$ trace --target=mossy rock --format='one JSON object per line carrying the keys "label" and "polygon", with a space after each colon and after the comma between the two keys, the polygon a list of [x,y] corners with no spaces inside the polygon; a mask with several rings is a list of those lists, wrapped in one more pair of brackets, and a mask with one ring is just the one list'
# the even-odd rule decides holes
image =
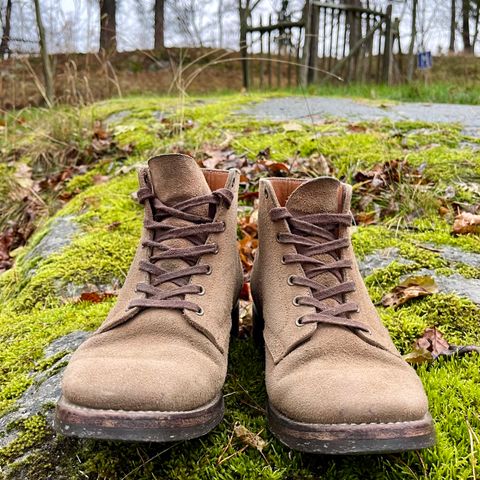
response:
{"label": "mossy rock", "polygon": [[[359,260],[393,247],[406,262],[395,261],[372,270],[366,280],[372,298],[377,301],[405,275],[425,268],[442,275],[455,274],[480,279],[479,269],[461,262],[462,252],[480,253],[479,235],[452,236],[449,218],[439,218],[434,197],[451,183],[460,193],[464,179],[478,171],[479,153],[465,153],[459,145],[463,138],[457,126],[445,126],[373,122],[359,132],[340,121],[319,125],[305,124],[298,130],[286,132],[281,123],[254,120],[231,114],[246,103],[263,97],[238,95],[213,98],[199,104],[192,99],[136,97],[102,102],[77,111],[76,122],[82,124],[127,110],[129,114],[115,119],[114,136],[122,143],[135,145],[132,155],[120,164],[113,158],[72,179],[67,189],[74,197],[42,224],[26,246],[17,253],[15,267],[0,275],[0,413],[3,419],[17,412],[23,396],[54,378],[56,389],[70,350],[77,345],[67,343],[78,332],[91,332],[103,321],[114,302],[110,297],[96,304],[76,298],[83,288],[117,287],[124,279],[139,239],[142,211],[131,195],[137,189],[134,165],[144,160],[148,155],[167,150],[201,151],[205,144],[220,145],[227,139],[236,153],[255,161],[258,152],[269,147],[273,161],[319,153],[327,157],[335,174],[350,179],[358,169],[367,169],[379,162],[410,156],[416,164],[428,163],[424,174],[435,183],[435,189],[427,193],[431,201],[407,228],[395,228],[398,221],[387,218],[383,224],[357,227],[353,244]],[[479,357],[474,355],[443,360],[417,368],[427,392],[438,435],[437,446],[422,452],[380,456],[326,458],[289,451],[269,433],[264,410],[266,397],[263,374],[263,356],[250,339],[232,340],[229,371],[225,388],[226,418],[216,429],[201,439],[169,445],[135,444],[67,439],[55,434],[52,428],[53,401],[48,401],[32,415],[10,422],[0,435],[0,479],[182,479],[190,478],[207,479],[402,479],[407,478],[472,479],[479,445],[471,432],[479,429],[480,378]],[[407,353],[426,327],[437,326],[452,344],[480,344],[480,308],[467,298],[441,293],[413,301],[397,309],[378,307],[381,315],[401,353]],[[42,240],[53,235],[57,224],[67,218],[75,222],[75,231],[59,248],[40,255]],[[237,421],[269,442],[262,455],[252,447],[242,450],[243,444],[233,436],[233,427]],[[157,124],[153,112],[168,111],[173,123],[179,118],[191,119],[191,128],[168,132]],[[44,142],[50,115],[63,112],[54,110],[43,117],[41,130],[33,129],[28,141]],[[428,128],[439,147],[425,148],[424,139],[418,132],[407,135],[418,128]],[[40,123],[38,110],[25,110],[26,121]],[[446,245],[460,254],[456,259],[440,253]],[[479,199],[469,191],[461,200],[473,203]],[[62,338],[68,340],[57,352],[52,346]],[[96,175],[110,177],[96,185]],[[461,157],[466,161],[464,170],[458,162]]]}

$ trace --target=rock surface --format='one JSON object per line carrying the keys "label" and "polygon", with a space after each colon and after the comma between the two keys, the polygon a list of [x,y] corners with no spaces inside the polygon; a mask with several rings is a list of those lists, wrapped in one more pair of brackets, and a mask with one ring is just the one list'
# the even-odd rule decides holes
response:
{"label": "rock surface", "polygon": [[369,103],[346,98],[322,97],[298,97],[271,98],[243,109],[237,113],[252,115],[260,119],[269,119],[283,121],[303,119],[309,121],[317,122],[329,117],[344,118],[354,121],[372,121],[387,119],[395,121],[408,120],[441,123],[459,123],[463,125],[466,135],[480,137],[480,106],[463,105],[414,103],[388,104],[379,106]]}
{"label": "rock surface", "polygon": [[43,237],[28,253],[25,257],[26,260],[37,258],[45,258],[60,251],[65,247],[69,245],[74,236],[81,231],[79,226],[75,221],[75,217],[72,215],[68,215],[58,217],[52,221],[46,233]]}
{"label": "rock surface", "polygon": [[[32,384],[17,401],[11,412],[0,418],[0,432],[6,431],[8,425],[19,420],[23,420],[39,413],[47,413],[46,418],[49,425],[53,426],[52,417],[51,412],[47,412],[48,407],[53,405],[59,398],[61,394],[61,380],[64,368],[71,356],[72,352],[76,350],[80,344],[87,339],[90,333],[82,331],[77,331],[60,338],[51,343],[44,351],[44,356],[43,361],[48,361],[50,358],[55,357],[54,363],[47,369],[38,373],[32,372]],[[16,438],[18,432],[14,428],[5,436],[0,438],[0,448],[8,444]]]}

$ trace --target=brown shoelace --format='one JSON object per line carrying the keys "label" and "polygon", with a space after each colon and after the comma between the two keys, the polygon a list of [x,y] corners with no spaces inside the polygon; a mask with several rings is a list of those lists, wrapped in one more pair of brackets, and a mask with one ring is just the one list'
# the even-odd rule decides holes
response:
{"label": "brown shoelace", "polygon": [[[367,332],[370,330],[362,323],[351,319],[347,315],[358,311],[358,305],[353,302],[344,302],[344,295],[356,290],[354,282],[343,280],[343,270],[352,267],[351,261],[341,259],[339,253],[343,249],[349,246],[349,238],[338,238],[336,233],[339,227],[351,225],[351,214],[328,214],[324,213],[299,216],[293,216],[287,208],[280,207],[271,209],[270,216],[272,221],[285,220],[289,226],[291,233],[280,233],[277,237],[278,242],[295,245],[297,253],[285,255],[282,260],[285,264],[300,263],[306,276],[291,275],[288,280],[288,284],[303,286],[310,288],[313,296],[303,296],[295,297],[294,301],[296,305],[312,306],[316,309],[316,313],[304,315],[297,320],[297,324],[320,323],[343,326]],[[338,281],[336,285],[327,287],[314,280],[316,276],[327,271],[335,276]],[[332,262],[325,262],[313,257],[326,253],[332,257]],[[325,305],[324,301],[331,298],[335,299],[339,306],[332,307]]]}
{"label": "brown shoelace", "polygon": [[[154,194],[150,187],[144,186],[137,193],[138,201],[145,206],[145,216],[144,227],[154,232],[153,239],[144,241],[143,245],[151,248],[152,253],[147,261],[141,261],[139,268],[149,274],[150,283],[138,283],[135,290],[146,294],[145,298],[135,299],[129,303],[129,308],[139,307],[146,308],[150,307],[171,309],[190,310],[202,315],[203,311],[197,304],[184,300],[184,294],[204,294],[203,288],[198,285],[187,283],[191,275],[211,273],[211,266],[204,264],[199,266],[198,261],[203,254],[218,253],[218,245],[214,243],[205,243],[208,235],[212,233],[219,233],[225,230],[225,223],[214,221],[215,212],[208,216],[204,216],[191,212],[193,208],[205,205],[209,205],[209,212],[216,209],[223,202],[228,209],[233,199],[233,193],[227,189],[219,189],[208,195],[198,196],[169,206],[161,202]],[[181,259],[187,263],[188,267],[168,272],[155,263],[165,259]],[[173,239],[185,239],[192,243],[191,247],[177,248],[166,245],[162,242]],[[187,221],[193,225],[175,226],[164,222],[168,218],[175,218]],[[168,282],[178,287],[161,289],[161,285]]]}

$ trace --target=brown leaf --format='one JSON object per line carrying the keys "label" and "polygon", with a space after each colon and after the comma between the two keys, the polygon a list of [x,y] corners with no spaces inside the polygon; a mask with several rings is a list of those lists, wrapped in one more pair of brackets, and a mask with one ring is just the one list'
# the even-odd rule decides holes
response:
{"label": "brown leaf", "polygon": [[225,161],[229,152],[225,150],[223,150],[216,148],[206,148],[203,153],[205,158],[201,162],[203,167],[213,169],[217,167],[221,163]]}
{"label": "brown leaf", "polygon": [[256,449],[261,453],[268,443],[257,434],[253,433],[244,426],[237,422],[234,427],[234,432],[237,437],[245,444]]}
{"label": "brown leaf", "polygon": [[358,224],[368,225],[373,224],[376,222],[376,218],[377,216],[375,211],[371,211],[369,212],[361,212],[355,215],[355,222]]}
{"label": "brown leaf", "polygon": [[480,215],[473,214],[468,212],[460,212],[455,218],[452,230],[454,234],[460,235],[461,234],[476,233],[480,233]]}
{"label": "brown leaf", "polygon": [[94,175],[92,178],[93,183],[96,185],[106,183],[109,179],[109,177],[108,176],[97,174],[99,175]]}
{"label": "brown leaf", "polygon": [[89,292],[83,292],[80,296],[79,301],[85,301],[93,303],[99,303],[106,299],[111,297],[116,296],[114,292],[108,292],[93,291]]}
{"label": "brown leaf", "polygon": [[382,304],[386,307],[393,306],[397,307],[412,299],[429,295],[437,292],[438,288],[433,278],[428,276],[414,276],[408,278],[405,280],[382,298]]}
{"label": "brown leaf", "polygon": [[121,222],[120,221],[116,221],[114,222],[113,222],[107,226],[107,229],[110,231],[116,230],[121,224]]}
{"label": "brown leaf", "polygon": [[109,138],[109,133],[105,130],[101,121],[98,120],[94,122],[93,133],[93,137],[96,139],[101,140],[105,140]]}
{"label": "brown leaf", "polygon": [[356,133],[362,133],[367,131],[367,127],[365,125],[359,124],[349,124],[347,127],[348,131]]}
{"label": "brown leaf", "polygon": [[[240,300],[239,305],[239,325],[238,338],[247,338],[251,336],[252,332],[253,325],[252,314],[252,301]],[[249,285],[248,283],[244,285]]]}
{"label": "brown leaf", "polygon": [[412,352],[405,355],[403,357],[407,362],[415,364],[434,361],[441,356],[464,355],[468,353],[475,352],[480,353],[480,347],[474,345],[464,346],[460,346],[450,345],[441,332],[434,327],[432,328],[427,328],[421,337],[415,341]]}

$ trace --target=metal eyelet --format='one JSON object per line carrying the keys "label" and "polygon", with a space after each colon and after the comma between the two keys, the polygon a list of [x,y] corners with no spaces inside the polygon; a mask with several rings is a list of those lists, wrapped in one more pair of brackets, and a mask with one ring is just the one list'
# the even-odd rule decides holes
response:
{"label": "metal eyelet", "polygon": [[207,272],[206,270],[205,275],[211,275],[212,271],[212,269],[211,265],[206,265],[207,267]]}
{"label": "metal eyelet", "polygon": [[268,198],[269,196],[268,190],[265,188],[264,190],[264,194],[265,198]]}
{"label": "metal eyelet", "polygon": [[221,223],[222,227],[222,231],[225,231],[226,229],[226,225],[225,221],[222,221]]}
{"label": "metal eyelet", "polygon": [[300,317],[296,319],[295,323],[297,327],[303,327],[305,325],[301,320],[302,317]]}
{"label": "metal eyelet", "polygon": [[200,286],[200,290],[197,294],[201,296],[205,295],[205,288],[202,286]]}
{"label": "metal eyelet", "polygon": [[202,316],[204,315],[204,311],[203,308],[199,307],[199,309],[195,312],[198,316]]}
{"label": "metal eyelet", "polygon": [[287,278],[287,284],[290,286],[294,286],[293,279],[293,277],[295,276],[291,275]]}
{"label": "metal eyelet", "polygon": [[292,301],[293,305],[296,306],[300,306],[300,303],[298,302],[299,298],[297,295]]}
{"label": "metal eyelet", "polygon": [[276,237],[277,242],[280,242],[280,233],[278,233],[277,232]]}
{"label": "metal eyelet", "polygon": [[285,256],[282,256],[281,263],[285,265],[286,263]]}

